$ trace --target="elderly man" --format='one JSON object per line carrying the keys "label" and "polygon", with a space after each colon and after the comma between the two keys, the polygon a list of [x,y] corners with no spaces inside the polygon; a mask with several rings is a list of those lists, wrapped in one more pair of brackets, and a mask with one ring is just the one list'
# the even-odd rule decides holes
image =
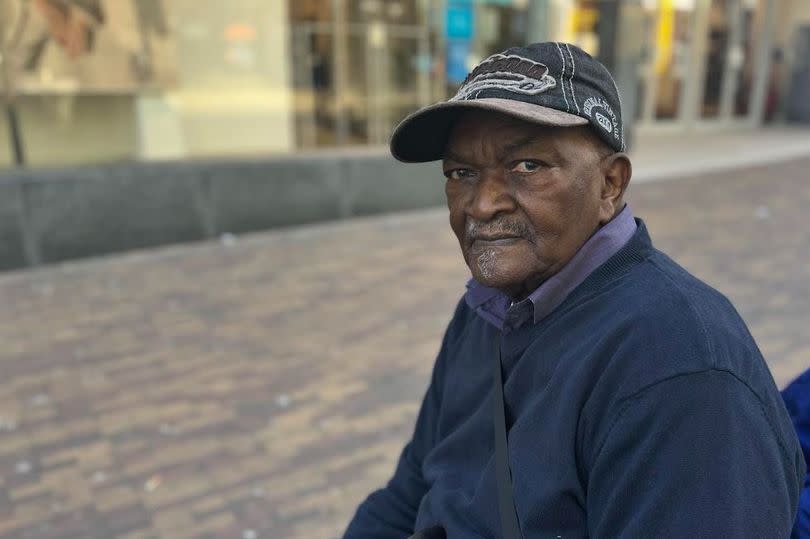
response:
{"label": "elderly man", "polygon": [[747,328],[728,300],[654,248],[646,227],[623,201],[632,170],[625,149],[619,93],[607,69],[582,50],[563,43],[541,43],[491,56],[474,68],[454,98],[416,112],[398,125],[391,142],[392,155],[404,162],[443,161],[450,224],[472,277],[447,329],[411,440],[404,448],[392,480],[361,504],[346,533],[347,538],[404,538],[410,536],[559,538],[670,537],[788,537],[806,469],[796,436],[772,377]]}

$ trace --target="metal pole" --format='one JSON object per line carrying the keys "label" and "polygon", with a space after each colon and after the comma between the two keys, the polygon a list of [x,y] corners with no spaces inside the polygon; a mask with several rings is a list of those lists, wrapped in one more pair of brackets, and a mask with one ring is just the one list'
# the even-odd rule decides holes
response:
{"label": "metal pole", "polygon": [[[420,64],[420,70],[417,75],[418,79],[417,86],[418,105],[421,107],[428,105],[433,99],[431,93],[429,65],[430,51],[430,28],[427,21],[420,25],[418,41],[418,48],[420,61],[428,61],[427,65]],[[428,10],[427,5],[423,9]],[[428,71],[423,70],[426,67]]]}
{"label": "metal pole", "polygon": [[[20,127],[19,117],[16,105],[16,89],[14,83],[15,69],[14,62],[16,50],[28,21],[29,11],[27,2],[22,5],[20,14],[13,30],[0,21],[0,68],[3,86],[6,114],[8,125],[10,142],[15,165],[19,167],[24,166],[26,161]],[[0,8],[4,7],[0,3]]]}
{"label": "metal pole", "polygon": [[726,13],[729,25],[729,37],[725,53],[725,62],[723,75],[720,106],[718,115],[720,120],[726,122],[733,120],[735,112],[735,93],[738,89],[739,75],[744,66],[742,64],[742,44],[744,37],[742,33],[742,23],[743,7],[740,1],[736,0],[728,4]]}
{"label": "metal pole", "polygon": [[657,45],[656,30],[661,11],[656,7],[652,13],[645,12],[643,15],[646,33],[642,39],[646,39],[647,47],[644,51],[644,56],[642,60],[644,64],[644,92],[641,117],[639,123],[650,124],[654,123],[656,119],[656,110],[658,79],[656,68],[660,52]]}
{"label": "metal pole", "polygon": [[[612,73],[620,93],[624,129],[624,142],[627,149],[631,148],[634,141],[636,118],[636,111],[638,107],[638,95],[639,68],[643,60],[644,38],[644,26],[645,20],[643,8],[638,0],[626,0],[610,11],[611,19],[610,24],[612,28],[600,37],[608,48],[605,52],[612,64],[608,66]],[[600,43],[600,56],[603,50]]]}
{"label": "metal pole", "polygon": [[335,125],[335,145],[340,146],[347,144],[349,137],[349,127],[345,107],[347,89],[348,69],[348,62],[347,41],[348,37],[346,15],[346,3],[342,0],[332,0],[333,16],[333,40],[332,63],[333,105]]}
{"label": "metal pole", "polygon": [[[442,68],[435,71],[434,76],[434,82],[432,90],[432,99],[445,99],[447,97],[447,68],[446,64],[447,56],[447,42],[445,33],[446,23],[446,12],[447,4],[446,0],[438,0],[432,5],[434,10],[434,20],[438,22],[434,26],[436,37],[435,49],[434,53],[438,61],[438,65]],[[430,69],[435,69],[437,64],[433,64]]]}
{"label": "metal pole", "polygon": [[761,124],[763,119],[766,91],[770,77],[772,54],[771,56],[773,38],[776,22],[776,2],[772,0],[766,0],[764,7],[765,11],[763,15],[761,40],[756,55],[757,74],[751,91],[749,116],[748,120],[753,127]]}
{"label": "metal pole", "polygon": [[702,120],[703,100],[707,73],[706,72],[708,37],[710,22],[710,16],[711,0],[698,0],[695,4],[693,24],[691,31],[691,41],[689,45],[689,64],[686,72],[696,74],[692,79],[682,78],[681,82],[685,84],[685,90],[682,94],[679,106],[681,120],[688,130],[692,130],[696,124]]}
{"label": "metal pole", "polygon": [[6,115],[9,128],[9,134],[15,166],[20,167],[24,166],[26,161],[23,147],[19,119],[15,104],[7,101],[6,106]]}

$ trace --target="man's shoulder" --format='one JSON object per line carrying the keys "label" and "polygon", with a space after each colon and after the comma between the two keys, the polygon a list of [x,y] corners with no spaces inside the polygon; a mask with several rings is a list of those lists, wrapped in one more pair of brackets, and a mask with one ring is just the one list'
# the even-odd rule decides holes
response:
{"label": "man's shoulder", "polygon": [[593,370],[585,412],[595,424],[609,424],[623,409],[653,395],[662,400],[681,398],[671,391],[674,387],[691,387],[690,398],[706,400],[713,391],[723,395],[732,390],[763,412],[782,442],[791,441],[791,427],[774,380],[760,351],[742,318],[724,295],[688,272],[662,253],[657,252],[627,275],[624,283],[605,295],[613,295],[612,299],[605,298],[613,309],[622,308],[606,326],[600,342],[604,345],[592,355],[589,367]]}
{"label": "man's shoulder", "polygon": [[[635,295],[634,305],[636,321],[641,328],[653,326],[666,322],[672,329],[687,332],[683,336],[673,332],[673,338],[689,335],[697,342],[708,348],[705,352],[712,352],[713,345],[720,341],[730,339],[744,346],[756,346],[745,323],[730,300],[722,293],[691,273],[660,251],[656,251],[640,267],[636,282],[631,285]],[[718,358],[712,353],[713,359]]]}
{"label": "man's shoulder", "polygon": [[663,253],[657,251],[628,275],[623,286],[616,289],[612,302],[614,307],[623,306],[623,311],[609,330],[614,340],[611,357],[605,369],[620,372],[623,379],[623,394],[627,395],[672,377],[712,370],[724,371],[732,374],[759,394],[768,393],[775,389],[770,373],[760,352],[743,319],[726,296],[690,273]]}

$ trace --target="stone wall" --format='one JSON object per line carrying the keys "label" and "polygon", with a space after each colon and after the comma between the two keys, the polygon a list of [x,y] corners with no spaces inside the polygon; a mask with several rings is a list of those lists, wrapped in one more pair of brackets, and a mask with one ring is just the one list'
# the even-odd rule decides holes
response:
{"label": "stone wall", "polygon": [[382,149],[353,152],[325,152],[256,160],[241,160],[118,164],[44,170],[0,170],[0,269],[9,269],[157,245],[184,242],[286,226],[444,204],[443,181],[438,163],[408,166],[395,161]]}

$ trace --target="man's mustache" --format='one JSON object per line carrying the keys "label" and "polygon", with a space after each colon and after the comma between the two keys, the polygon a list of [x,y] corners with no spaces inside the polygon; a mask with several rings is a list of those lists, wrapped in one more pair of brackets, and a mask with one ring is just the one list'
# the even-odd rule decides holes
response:
{"label": "man's mustache", "polygon": [[486,222],[479,221],[472,219],[468,219],[465,226],[465,232],[466,240],[470,243],[479,237],[515,236],[523,238],[529,241],[533,241],[534,235],[532,229],[524,222],[505,219],[500,219],[496,221]]}

